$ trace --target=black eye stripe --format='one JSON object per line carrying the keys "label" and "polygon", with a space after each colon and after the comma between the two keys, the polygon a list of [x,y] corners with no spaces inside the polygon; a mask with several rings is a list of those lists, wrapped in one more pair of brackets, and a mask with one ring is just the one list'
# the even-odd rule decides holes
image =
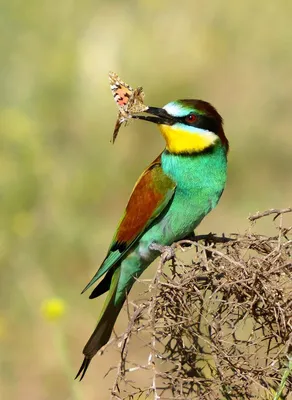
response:
{"label": "black eye stripe", "polygon": [[197,118],[192,122],[187,121],[186,119],[188,115],[182,117],[178,117],[176,118],[176,122],[189,125],[190,126],[194,126],[199,128],[202,129],[210,131],[216,134],[219,132],[220,128],[220,124],[213,118],[209,116],[205,115],[194,114]]}

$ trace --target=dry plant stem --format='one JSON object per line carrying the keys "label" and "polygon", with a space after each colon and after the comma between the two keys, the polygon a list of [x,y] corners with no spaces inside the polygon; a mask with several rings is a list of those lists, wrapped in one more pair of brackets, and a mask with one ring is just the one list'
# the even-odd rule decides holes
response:
{"label": "dry plant stem", "polygon": [[[246,234],[233,234],[227,238],[210,234],[184,239],[173,247],[192,252],[193,261],[186,264],[175,256],[171,263],[165,263],[165,253],[161,255],[156,275],[151,282],[149,295],[149,280],[144,280],[146,293],[136,306],[130,303],[126,307],[131,309],[128,328],[118,341],[122,340],[121,357],[111,399],[120,400],[146,399],[205,400],[288,399],[287,394],[292,391],[291,359],[287,368],[287,358],[291,352],[292,312],[292,244],[291,227],[285,227],[285,219],[282,214],[278,220],[277,235],[270,237],[256,234],[251,231]],[[148,357],[139,364],[135,354],[130,362],[131,352],[128,345],[133,335],[148,351]]]}
{"label": "dry plant stem", "polygon": [[258,212],[255,214],[248,217],[248,218],[250,221],[254,221],[263,217],[268,216],[272,214],[276,214],[277,215],[273,218],[275,219],[280,215],[286,213],[292,212],[292,207],[288,207],[290,208],[280,209],[270,209],[263,212],[262,213]]}
{"label": "dry plant stem", "polygon": [[[126,370],[125,365],[126,367],[126,361],[128,353],[128,346],[129,342],[135,322],[145,307],[145,305],[141,305],[141,307],[137,307],[131,319],[129,318],[129,323],[126,332],[115,339],[121,340],[119,346],[121,349],[121,358],[117,368],[117,373],[116,377],[111,394],[111,399],[121,399],[118,395],[119,391],[120,391],[119,386],[120,381],[125,377]],[[128,316],[130,315],[129,311],[129,307],[128,298],[127,299],[127,306]]]}
{"label": "dry plant stem", "polygon": [[159,283],[162,272],[162,268],[167,256],[162,253],[161,256],[156,274],[150,287],[150,291],[154,291],[151,302],[151,306],[149,310],[151,325],[152,334],[150,351],[148,361],[148,365],[152,367],[152,387],[154,398],[154,400],[159,400],[160,398],[157,391],[157,387],[156,380],[157,376],[156,365],[156,340],[155,336],[156,326],[156,305],[159,287]]}

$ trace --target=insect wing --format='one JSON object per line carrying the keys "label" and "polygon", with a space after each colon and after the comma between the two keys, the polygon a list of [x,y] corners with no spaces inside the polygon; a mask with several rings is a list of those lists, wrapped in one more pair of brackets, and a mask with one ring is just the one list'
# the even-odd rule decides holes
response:
{"label": "insect wing", "polygon": [[144,95],[143,88],[139,87],[134,90],[131,86],[122,81],[119,76],[115,73],[109,71],[109,76],[110,86],[114,99],[118,107],[119,112],[115,126],[112,140],[114,144],[120,128],[122,124],[131,118],[133,113],[139,113],[147,110],[149,107],[144,105]]}
{"label": "insect wing", "polygon": [[124,117],[128,117],[128,108],[129,102],[132,97],[134,90],[127,84],[120,79],[118,75],[110,71],[109,75],[110,85],[112,93],[114,97],[114,99],[120,111]]}

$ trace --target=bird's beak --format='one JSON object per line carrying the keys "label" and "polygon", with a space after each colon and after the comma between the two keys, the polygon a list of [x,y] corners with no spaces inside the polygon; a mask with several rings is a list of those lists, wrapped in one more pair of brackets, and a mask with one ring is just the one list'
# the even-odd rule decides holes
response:
{"label": "bird's beak", "polygon": [[171,125],[175,123],[173,116],[169,115],[163,108],[150,107],[144,112],[151,115],[150,116],[140,115],[133,115],[132,118],[140,119],[158,124]]}

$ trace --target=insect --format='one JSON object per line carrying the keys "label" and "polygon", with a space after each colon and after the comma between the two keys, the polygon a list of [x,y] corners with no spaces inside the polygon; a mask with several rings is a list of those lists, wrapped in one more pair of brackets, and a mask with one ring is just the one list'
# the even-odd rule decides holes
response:
{"label": "insect", "polygon": [[114,143],[118,134],[120,128],[123,123],[128,121],[132,116],[132,114],[139,113],[144,111],[149,108],[144,103],[144,94],[142,86],[134,89],[130,86],[121,80],[117,74],[109,71],[109,75],[110,87],[115,101],[118,107],[119,111],[113,135],[113,143]]}

